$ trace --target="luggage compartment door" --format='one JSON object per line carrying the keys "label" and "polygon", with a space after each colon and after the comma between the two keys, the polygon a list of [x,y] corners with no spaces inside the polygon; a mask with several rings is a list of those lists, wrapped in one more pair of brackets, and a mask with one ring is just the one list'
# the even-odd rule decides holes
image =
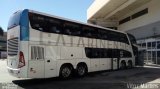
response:
{"label": "luggage compartment door", "polygon": [[28,75],[29,78],[44,78],[44,66],[45,62],[44,59],[45,61],[44,57],[45,53],[44,54],[45,50],[44,46],[40,45],[30,45],[29,48],[29,58],[30,58],[28,62],[29,62]]}

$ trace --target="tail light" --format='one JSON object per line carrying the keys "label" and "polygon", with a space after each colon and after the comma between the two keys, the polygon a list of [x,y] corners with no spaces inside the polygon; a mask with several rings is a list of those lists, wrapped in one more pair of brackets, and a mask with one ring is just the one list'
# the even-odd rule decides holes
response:
{"label": "tail light", "polygon": [[19,61],[18,68],[20,68],[24,66],[25,66],[25,61],[23,52],[20,51],[19,56]]}

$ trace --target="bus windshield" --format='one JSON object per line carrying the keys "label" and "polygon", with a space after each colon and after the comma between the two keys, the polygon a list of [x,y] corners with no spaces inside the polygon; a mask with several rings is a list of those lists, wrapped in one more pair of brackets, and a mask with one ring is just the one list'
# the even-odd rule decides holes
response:
{"label": "bus windshield", "polygon": [[137,44],[136,40],[134,36],[128,33],[129,38],[131,42],[131,44]]}
{"label": "bus windshield", "polygon": [[18,25],[19,25],[21,13],[20,11],[16,12],[10,17],[10,18],[8,26],[8,30]]}

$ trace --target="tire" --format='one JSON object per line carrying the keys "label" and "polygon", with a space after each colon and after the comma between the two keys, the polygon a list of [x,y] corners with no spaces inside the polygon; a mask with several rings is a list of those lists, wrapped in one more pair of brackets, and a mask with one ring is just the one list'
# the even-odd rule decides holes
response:
{"label": "tire", "polygon": [[76,69],[76,74],[78,77],[82,77],[86,75],[87,71],[87,69],[86,65],[81,65],[83,64],[79,65],[78,65]]}
{"label": "tire", "polygon": [[122,61],[120,66],[120,70],[121,68],[122,70],[126,69],[126,63],[123,61]]}
{"label": "tire", "polygon": [[133,67],[132,62],[133,61],[129,61],[128,63],[128,67],[127,65],[128,69],[131,69]]}
{"label": "tire", "polygon": [[65,65],[66,66],[62,66],[60,69],[60,78],[65,79],[67,79],[71,77],[72,73],[72,67]]}

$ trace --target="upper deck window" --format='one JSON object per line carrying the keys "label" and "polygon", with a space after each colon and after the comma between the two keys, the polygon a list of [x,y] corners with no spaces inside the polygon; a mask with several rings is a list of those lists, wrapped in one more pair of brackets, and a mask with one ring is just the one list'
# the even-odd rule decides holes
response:
{"label": "upper deck window", "polygon": [[64,25],[64,34],[69,35],[77,36],[81,36],[81,29],[80,25],[73,23],[69,22],[65,22]]}
{"label": "upper deck window", "polygon": [[31,26],[32,28],[40,31],[51,33],[61,33],[62,27],[63,27],[60,20],[46,16],[38,14],[33,13],[29,13],[29,17]]}
{"label": "upper deck window", "polygon": [[127,34],[117,32],[115,31],[107,30],[102,28],[94,27],[78,23],[65,20],[57,18],[44,15],[35,13],[31,13],[30,11],[29,16],[29,17],[31,28],[32,28],[36,30],[38,30],[42,32],[53,33],[67,35],[72,36],[76,36],[88,38],[97,39],[107,40],[114,41],[122,42],[128,44],[129,44],[128,39],[126,35]]}
{"label": "upper deck window", "polygon": [[98,37],[97,30],[95,28],[87,26],[83,26],[82,30],[83,28],[83,36],[86,37],[90,38],[94,38],[98,39]]}

